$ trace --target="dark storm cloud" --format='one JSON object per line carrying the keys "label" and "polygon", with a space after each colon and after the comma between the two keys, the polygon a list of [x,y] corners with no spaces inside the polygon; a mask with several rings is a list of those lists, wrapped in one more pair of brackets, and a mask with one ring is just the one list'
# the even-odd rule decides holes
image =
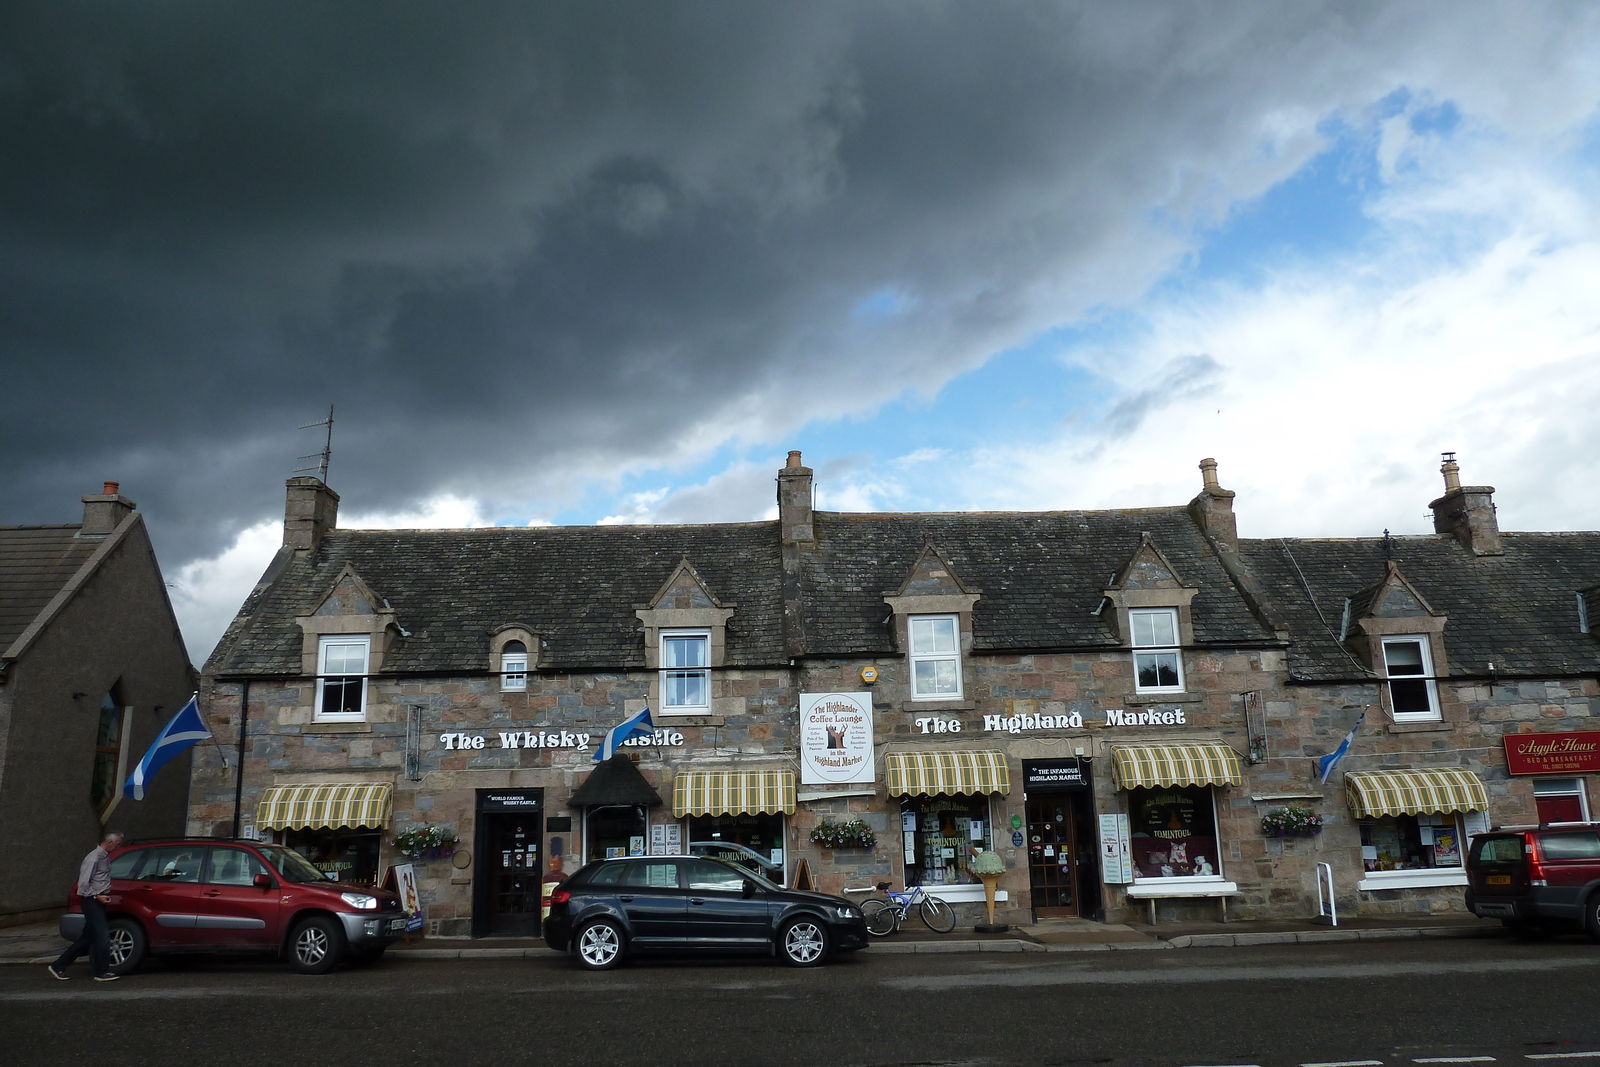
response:
{"label": "dark storm cloud", "polygon": [[[319,443],[291,428],[339,403],[333,483],[361,510],[394,509],[443,490],[511,503],[554,499],[584,479],[742,434],[755,437],[941,381],[1095,304],[1132,298],[1184,250],[1187,231],[1291,172],[1316,146],[1314,123],[1339,108],[1364,108],[1414,69],[1473,68],[1504,42],[1457,8],[1439,12],[1456,44],[1430,51],[1423,11],[1374,5],[936,4],[10,3],[0,15],[0,449],[0,522],[67,521],[75,495],[118,477],[158,528],[169,566],[218,548],[229,531],[275,513],[293,457]],[[859,313],[886,292],[888,314]],[[1518,31],[1540,46],[1543,21]]]}

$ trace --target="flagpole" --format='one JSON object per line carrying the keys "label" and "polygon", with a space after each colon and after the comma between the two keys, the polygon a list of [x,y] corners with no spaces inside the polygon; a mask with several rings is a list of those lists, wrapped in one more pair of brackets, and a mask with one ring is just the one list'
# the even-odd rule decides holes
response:
{"label": "flagpole", "polygon": [[241,686],[239,732],[237,739],[235,794],[231,836],[235,839],[240,838],[242,803],[243,779],[243,765],[246,747],[246,737],[248,718],[249,679],[242,679]]}

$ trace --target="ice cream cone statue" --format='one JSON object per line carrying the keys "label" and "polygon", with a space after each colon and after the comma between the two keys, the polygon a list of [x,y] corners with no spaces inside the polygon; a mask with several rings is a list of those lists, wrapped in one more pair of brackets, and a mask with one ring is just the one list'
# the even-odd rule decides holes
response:
{"label": "ice cream cone statue", "polygon": [[995,851],[979,851],[973,858],[968,869],[982,881],[985,889],[985,899],[987,911],[988,927],[991,931],[997,926],[995,916],[996,889],[1004,870],[1004,862]]}

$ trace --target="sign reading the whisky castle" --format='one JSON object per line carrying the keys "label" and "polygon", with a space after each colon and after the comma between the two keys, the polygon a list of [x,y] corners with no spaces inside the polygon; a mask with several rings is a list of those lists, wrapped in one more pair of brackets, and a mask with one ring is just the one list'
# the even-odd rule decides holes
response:
{"label": "sign reading the whisky castle", "polygon": [[802,694],[800,710],[800,745],[802,761],[802,782],[806,784],[849,784],[874,782],[876,775],[873,745],[871,693],[831,693],[827,694]]}
{"label": "sign reading the whisky castle", "polygon": [[1600,732],[1509,734],[1503,737],[1510,775],[1525,775],[1589,773],[1600,772]]}

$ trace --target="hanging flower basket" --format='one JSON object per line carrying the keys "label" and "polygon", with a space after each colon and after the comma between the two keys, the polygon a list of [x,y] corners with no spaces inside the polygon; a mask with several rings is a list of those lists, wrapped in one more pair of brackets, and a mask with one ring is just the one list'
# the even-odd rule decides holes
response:
{"label": "hanging flower basket", "polygon": [[821,821],[812,830],[810,836],[811,842],[825,849],[834,849],[852,847],[871,849],[875,846],[875,835],[863,820],[855,819],[847,822],[837,823],[830,820]]}
{"label": "hanging flower basket", "polygon": [[1323,827],[1322,816],[1309,808],[1296,806],[1290,806],[1285,808],[1271,809],[1262,816],[1262,832],[1266,837],[1309,837],[1321,834]]}
{"label": "hanging flower basket", "polygon": [[460,840],[453,831],[442,826],[423,824],[410,827],[394,836],[393,842],[400,852],[408,857],[430,859],[445,857],[453,854],[455,844]]}

